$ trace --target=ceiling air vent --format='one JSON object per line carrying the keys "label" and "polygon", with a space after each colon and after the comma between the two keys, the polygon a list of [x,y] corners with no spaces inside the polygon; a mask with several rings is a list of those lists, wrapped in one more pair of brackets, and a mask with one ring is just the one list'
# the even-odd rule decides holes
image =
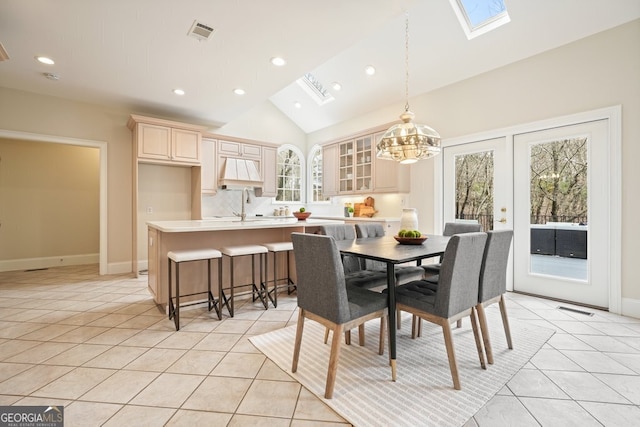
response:
{"label": "ceiling air vent", "polygon": [[188,35],[193,37],[199,40],[209,40],[209,39],[215,30],[211,27],[201,23],[195,20],[188,33]]}
{"label": "ceiling air vent", "polygon": [[0,44],[0,62],[5,61],[9,59],[9,56],[6,50],[2,44],[1,42]]}

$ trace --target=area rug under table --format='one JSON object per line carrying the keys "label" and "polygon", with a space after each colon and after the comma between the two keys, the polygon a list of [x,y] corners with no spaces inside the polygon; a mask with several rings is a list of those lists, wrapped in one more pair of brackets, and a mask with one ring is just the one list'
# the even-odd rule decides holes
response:
{"label": "area rug under table", "polygon": [[356,426],[461,426],[492,398],[530,359],[554,333],[554,331],[512,320],[510,324],[514,348],[508,351],[500,316],[489,312],[488,318],[494,353],[494,363],[485,370],[481,369],[469,320],[465,319],[463,327],[452,331],[462,390],[454,391],[441,328],[423,321],[422,337],[414,340],[410,336],[411,317],[405,314],[402,323],[403,328],[397,333],[397,381],[393,383],[388,362],[388,346],[383,356],[377,355],[379,320],[366,323],[366,347],[358,346],[357,330],[352,338],[352,346],[342,345],[333,399],[323,399],[331,343],[323,344],[324,328],[315,322],[306,320],[297,373],[290,373],[296,325],[251,338],[251,342],[272,361],[326,403],[345,419]]}

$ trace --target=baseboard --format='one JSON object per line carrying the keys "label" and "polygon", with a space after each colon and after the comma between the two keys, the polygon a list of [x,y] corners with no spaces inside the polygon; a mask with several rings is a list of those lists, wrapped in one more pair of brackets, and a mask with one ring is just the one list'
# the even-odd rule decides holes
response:
{"label": "baseboard", "polygon": [[124,261],[126,262],[113,263],[109,263],[107,266],[107,273],[105,274],[122,274],[131,273],[132,271],[132,265],[131,261]]}
{"label": "baseboard", "polygon": [[622,298],[622,315],[626,316],[640,319],[640,300],[636,299],[626,298]]}
{"label": "baseboard", "polygon": [[51,257],[29,258],[9,260],[0,260],[0,272],[39,269],[54,267],[75,265],[98,264],[99,262],[99,253],[94,254],[64,255]]}

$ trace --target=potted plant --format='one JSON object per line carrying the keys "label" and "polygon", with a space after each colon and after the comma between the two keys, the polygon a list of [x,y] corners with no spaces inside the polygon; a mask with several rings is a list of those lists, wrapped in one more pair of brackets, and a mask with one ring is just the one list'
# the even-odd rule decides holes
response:
{"label": "potted plant", "polygon": [[348,207],[348,211],[349,217],[353,217],[354,215],[354,208],[352,207]]}

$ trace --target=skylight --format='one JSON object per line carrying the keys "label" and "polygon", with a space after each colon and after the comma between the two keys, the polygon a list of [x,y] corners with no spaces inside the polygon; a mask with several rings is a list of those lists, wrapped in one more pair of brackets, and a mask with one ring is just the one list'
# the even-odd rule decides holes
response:
{"label": "skylight", "polygon": [[511,21],[510,20],[504,0],[449,0],[453,8],[468,39],[471,39],[495,29]]}
{"label": "skylight", "polygon": [[322,84],[315,76],[310,73],[307,73],[302,77],[297,80],[298,85],[320,106],[326,103],[334,100],[334,97],[332,95]]}

